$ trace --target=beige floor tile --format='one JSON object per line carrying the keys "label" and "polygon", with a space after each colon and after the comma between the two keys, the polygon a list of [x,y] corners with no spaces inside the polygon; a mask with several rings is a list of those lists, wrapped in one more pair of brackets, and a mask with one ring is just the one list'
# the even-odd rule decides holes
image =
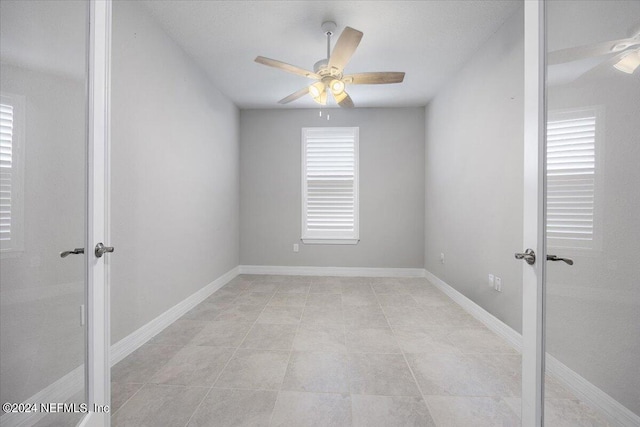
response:
{"label": "beige floor tile", "polygon": [[257,323],[284,324],[299,324],[305,307],[283,307],[267,306],[260,315],[257,320]]}
{"label": "beige floor tile", "polygon": [[387,427],[392,426],[415,427],[435,427],[435,424],[424,401],[419,397],[389,396],[376,396],[352,395],[353,427]]}
{"label": "beige floor tile", "polygon": [[463,355],[447,353],[432,353],[430,354],[406,354],[407,359],[423,395],[487,396],[491,394],[489,387],[485,384],[486,376],[476,369],[476,365]]}
{"label": "beige floor tile", "polygon": [[342,295],[339,293],[316,293],[314,294],[309,294],[306,303],[307,306],[332,307],[339,308],[342,304]]}
{"label": "beige floor tile", "polygon": [[342,302],[344,307],[353,306],[379,306],[379,304],[375,294],[373,292],[353,293],[345,292],[343,291]]}
{"label": "beige floor tile", "polygon": [[459,354],[460,352],[458,348],[452,344],[448,337],[449,329],[424,326],[400,326],[392,328],[400,346],[405,353],[452,353]]}
{"label": "beige floor tile", "polygon": [[386,328],[355,328],[346,330],[346,340],[348,351],[354,353],[402,353],[397,343],[394,335],[390,328]]}
{"label": "beige floor tile", "polygon": [[253,323],[258,317],[264,308],[264,305],[244,305],[241,304],[237,305],[233,305],[226,309],[214,319],[217,321],[242,322]]}
{"label": "beige floor tile", "polygon": [[159,345],[184,346],[190,341],[211,322],[204,321],[183,319],[178,319],[150,340],[148,344]]}
{"label": "beige floor tile", "polygon": [[365,305],[361,306],[343,306],[344,319],[344,323],[347,328],[359,328],[368,327],[373,328],[380,327],[387,328],[389,325],[382,309],[379,305]]}
{"label": "beige floor tile", "polygon": [[195,320],[204,321],[212,321],[225,309],[230,305],[228,304],[212,303],[206,302],[202,302],[184,315],[183,315],[181,319]]}
{"label": "beige floor tile", "polygon": [[505,340],[497,336],[497,335],[485,328],[460,328],[450,331],[447,338],[463,353],[494,353],[517,354],[517,351],[507,344]]}
{"label": "beige floor tile", "polygon": [[339,352],[346,352],[344,328],[342,325],[326,324],[303,324],[300,325],[293,343],[293,349],[297,351],[316,351]]}
{"label": "beige floor tile", "polygon": [[312,352],[292,352],[285,377],[282,386],[282,390],[318,392],[349,393],[348,362],[347,357],[345,353]]}
{"label": "beige floor tile", "polygon": [[256,323],[251,329],[240,346],[242,348],[246,348],[272,350],[290,350],[292,346],[298,325],[282,324],[262,324]]}
{"label": "beige floor tile", "polygon": [[343,312],[341,307],[328,307],[306,306],[302,318],[302,322],[305,324],[329,324],[340,325],[344,324]]}
{"label": "beige floor tile", "polygon": [[230,321],[216,321],[209,324],[187,344],[189,345],[204,346],[231,347],[238,347],[250,329],[252,325],[251,323],[245,323]]}
{"label": "beige floor tile", "polygon": [[316,393],[312,393],[285,391],[281,391],[278,396],[270,426],[305,427],[344,427],[351,426],[351,400],[349,394]]}
{"label": "beige floor tile", "polygon": [[426,402],[432,416],[438,426],[465,427],[463,426],[486,427],[515,427],[520,426],[520,419],[501,398],[493,397],[470,397],[448,396],[425,396]]}
{"label": "beige floor tile", "polygon": [[385,278],[379,279],[373,278],[377,280],[375,280],[370,284],[375,293],[379,295],[384,294],[406,294],[407,292],[405,288],[397,279],[393,278]]}
{"label": "beige floor tile", "polygon": [[233,304],[236,305],[247,305],[264,306],[268,304],[274,293],[270,292],[258,292],[248,291],[244,292],[237,297]]}
{"label": "beige floor tile", "polygon": [[277,292],[282,293],[309,293],[310,286],[310,282],[300,282],[290,281],[292,282],[281,283],[278,288]]}
{"label": "beige floor tile", "polygon": [[378,294],[377,297],[380,304],[382,306],[414,307],[418,305],[411,295],[407,294],[402,294],[399,293],[395,294]]}
{"label": "beige floor tile", "polygon": [[389,306],[383,307],[383,311],[388,321],[392,328],[398,327],[419,326],[432,325],[433,321],[428,312],[424,309],[420,307],[406,307]]}
{"label": "beige floor tile", "polygon": [[270,306],[287,306],[304,307],[306,303],[307,297],[307,293],[285,293],[277,292],[273,297],[268,304]]}
{"label": "beige floor tile", "polygon": [[123,383],[111,382],[111,401],[110,410],[112,414],[118,411],[126,401],[134,395],[138,391],[142,388],[144,384],[128,383]]}
{"label": "beige floor tile", "polygon": [[556,427],[608,427],[609,425],[600,415],[583,403],[578,400],[566,399],[545,399],[545,425]]}
{"label": "beige floor tile", "polygon": [[255,427],[267,427],[276,401],[278,391],[250,390],[230,390],[213,388],[207,395],[191,418],[188,427],[250,426]]}
{"label": "beige floor tile", "polygon": [[111,378],[113,382],[122,383],[145,383],[165,364],[182,348],[178,346],[164,346],[145,344],[111,368]]}
{"label": "beige floor tile", "polygon": [[215,388],[233,388],[267,390],[278,390],[281,384],[285,374],[289,357],[289,352],[283,351],[275,351],[244,349],[239,349],[229,362],[214,385]]}
{"label": "beige floor tile", "polygon": [[317,278],[320,279],[324,279],[324,281],[315,281],[311,282],[310,293],[314,294],[317,293],[342,293],[342,288],[341,283],[333,278],[329,277],[330,278]]}
{"label": "beige floor tile", "polygon": [[412,396],[418,396],[419,392],[412,375],[402,355],[388,354],[349,354],[351,390],[351,394],[384,395],[391,396],[395,395]]}
{"label": "beige floor tile", "polygon": [[198,405],[209,390],[203,387],[189,387],[147,384],[130,399],[112,418],[112,427],[147,427],[170,426],[182,426],[186,424]]}
{"label": "beige floor tile", "polygon": [[150,383],[191,386],[198,386],[209,387],[213,385],[222,370],[234,352],[233,348],[188,346],[182,349],[172,358],[151,378]]}

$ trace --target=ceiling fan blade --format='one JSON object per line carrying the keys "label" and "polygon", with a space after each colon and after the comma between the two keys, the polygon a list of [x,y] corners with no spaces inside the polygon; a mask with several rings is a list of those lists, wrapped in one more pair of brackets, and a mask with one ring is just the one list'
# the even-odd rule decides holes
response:
{"label": "ceiling fan blade", "polygon": [[355,84],[384,84],[399,83],[403,82],[405,74],[404,72],[370,72],[366,73],[360,73],[348,75],[343,77],[343,81],[346,83]]}
{"label": "ceiling fan blade", "polygon": [[353,108],[354,104],[352,100],[349,95],[345,92],[344,92],[338,97],[336,97],[336,100],[339,106],[343,108]]}
{"label": "ceiling fan blade", "polygon": [[342,71],[351,58],[359,44],[363,36],[363,33],[359,31],[347,26],[343,31],[338,39],[330,56],[328,64],[329,68],[334,67]]}
{"label": "ceiling fan blade", "polygon": [[640,39],[636,38],[626,38],[628,39],[623,39],[569,48],[550,52],[547,57],[547,64],[550,65],[575,61],[591,57],[595,57],[623,51],[629,47],[636,45],[640,45]]}
{"label": "ceiling fan blade", "polygon": [[319,75],[311,71],[305,70],[296,66],[280,61],[260,56],[255,58],[255,62],[272,67],[295,74],[299,75],[313,79],[322,79]]}
{"label": "ceiling fan blade", "polygon": [[310,88],[306,87],[302,89],[301,89],[278,101],[279,104],[286,104],[293,101],[298,99],[308,94],[309,93],[309,89]]}

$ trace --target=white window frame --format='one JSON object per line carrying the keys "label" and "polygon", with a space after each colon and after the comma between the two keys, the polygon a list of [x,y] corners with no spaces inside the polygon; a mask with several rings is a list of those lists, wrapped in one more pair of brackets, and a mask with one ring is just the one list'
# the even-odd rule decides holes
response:
{"label": "white window frame", "polygon": [[0,103],[11,105],[13,109],[12,161],[11,174],[11,240],[8,247],[0,246],[0,257],[4,259],[19,256],[24,252],[24,189],[25,147],[25,96],[2,92],[0,95]]}
{"label": "white window frame", "polygon": [[[302,181],[302,228],[301,239],[304,244],[349,245],[356,245],[359,241],[359,127],[313,127],[311,128],[302,128],[301,148],[302,166],[302,171],[301,175]],[[333,231],[321,232],[308,230],[307,223],[307,135],[312,132],[317,132],[321,130],[330,132],[333,131],[351,132],[354,139],[354,179],[353,183],[354,197],[354,230],[349,232],[339,231]]]}
{"label": "white window frame", "polygon": [[602,193],[602,189],[604,173],[604,161],[603,157],[604,153],[604,110],[602,106],[590,106],[580,108],[552,110],[548,111],[547,123],[562,120],[578,119],[591,116],[595,117],[594,162],[594,180],[593,189],[594,193],[593,208],[593,218],[592,222],[593,230],[592,239],[587,241],[581,241],[568,238],[547,237],[547,247],[555,249],[569,250],[573,253],[580,253],[584,255],[598,254],[602,247],[602,222],[603,218]]}

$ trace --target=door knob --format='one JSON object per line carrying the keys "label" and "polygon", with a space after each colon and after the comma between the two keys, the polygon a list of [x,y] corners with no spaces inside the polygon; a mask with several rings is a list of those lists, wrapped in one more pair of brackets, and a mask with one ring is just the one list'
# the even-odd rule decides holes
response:
{"label": "door knob", "polygon": [[64,251],[60,253],[60,257],[62,258],[66,258],[68,255],[75,254],[84,254],[84,248],[75,248],[75,249],[68,251]]}
{"label": "door knob", "polygon": [[106,246],[101,242],[96,245],[95,250],[94,252],[96,257],[100,258],[101,257],[106,253],[113,253],[114,251],[114,247],[108,247]]}
{"label": "door knob", "polygon": [[547,261],[562,261],[569,265],[573,265],[573,260],[568,258],[562,258],[555,255],[547,255]]}
{"label": "door knob", "polygon": [[536,256],[534,251],[532,249],[528,248],[524,253],[516,253],[515,256],[516,259],[523,259],[528,263],[526,264],[532,265],[534,264],[536,260]]}

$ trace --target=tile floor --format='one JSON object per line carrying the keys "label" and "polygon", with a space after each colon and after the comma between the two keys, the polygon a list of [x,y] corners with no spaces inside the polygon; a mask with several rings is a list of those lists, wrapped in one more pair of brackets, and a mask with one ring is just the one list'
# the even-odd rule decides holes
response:
{"label": "tile floor", "polygon": [[[112,371],[112,426],[298,426],[520,426],[520,355],[424,279],[390,278],[351,278],[245,275],[239,276],[115,366]],[[552,379],[548,379],[547,426],[607,426],[604,422]]]}

